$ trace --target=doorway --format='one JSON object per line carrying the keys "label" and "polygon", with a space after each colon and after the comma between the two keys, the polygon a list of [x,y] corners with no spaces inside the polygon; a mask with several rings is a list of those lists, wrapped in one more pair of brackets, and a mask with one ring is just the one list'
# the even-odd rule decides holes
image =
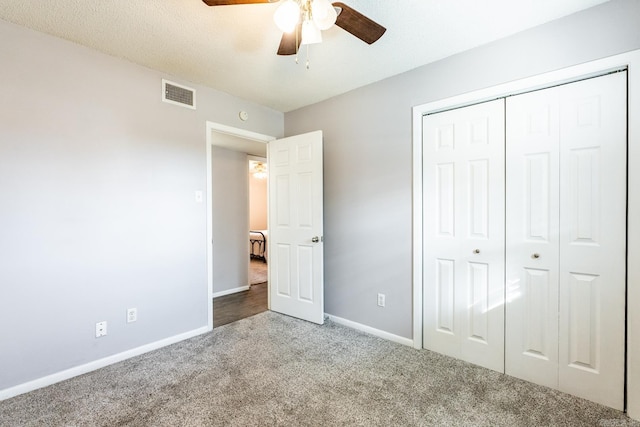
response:
{"label": "doorway", "polygon": [[[266,288],[268,280],[268,249],[267,245],[268,237],[268,188],[267,184],[268,172],[268,165],[266,157],[248,156],[249,206],[249,285],[251,289]],[[263,305],[266,310],[266,292]]]}
{"label": "doorway", "polygon": [[[323,186],[323,167],[322,130],[315,131],[280,139],[207,121],[207,194],[212,195],[213,173],[212,152],[215,147],[228,147],[237,152],[267,156],[270,167],[268,190],[268,210],[269,248],[269,265],[276,268],[268,268],[268,283],[267,287],[268,309],[290,316],[320,324],[324,324]],[[217,271],[213,264],[224,265],[224,261],[214,254],[214,249],[218,249],[213,232],[214,225],[226,224],[215,216],[211,195],[207,200],[207,222],[208,320],[208,329],[213,330],[213,317],[214,275]],[[248,240],[237,257],[247,259]],[[247,239],[248,218],[238,240]],[[229,182],[228,176],[222,175],[218,182]],[[247,176],[245,168],[243,180]],[[248,264],[244,272],[248,273]]]}
{"label": "doorway", "polygon": [[[207,164],[207,257],[208,283],[208,329],[214,329],[214,314],[213,303],[214,297],[218,297],[216,304],[217,312],[222,312],[218,303],[224,308],[237,307],[239,301],[247,300],[249,288],[249,237],[247,232],[249,228],[248,178],[249,178],[247,157],[265,158],[267,153],[267,143],[275,139],[274,137],[207,121],[207,140],[206,144]],[[225,153],[233,161],[234,157],[240,171],[244,170],[245,184],[241,184],[237,191],[227,187],[227,197],[245,198],[245,220],[233,217],[227,218],[221,217],[219,211],[214,211],[214,168],[212,153],[217,150]],[[221,266],[229,263],[235,265],[235,270],[241,273],[238,277],[232,278],[229,289],[214,292],[214,264]],[[234,231],[238,238],[233,238],[235,248],[230,250],[220,247],[224,242],[214,240],[214,220],[217,225],[222,224],[225,233]],[[223,322],[229,323],[238,316],[245,317],[251,314],[256,309],[253,297],[240,312],[234,313],[232,308],[225,314]],[[263,301],[268,292],[267,284],[260,289]],[[234,183],[225,177],[225,187]]]}
{"label": "doorway", "polygon": [[[214,328],[258,314],[268,309],[267,218],[267,159],[221,148],[215,146],[212,153],[213,171],[213,192],[214,214],[231,215],[231,220],[223,220],[221,225],[214,223],[214,240],[224,240],[222,251],[226,252],[224,246],[236,247],[240,251],[236,256],[237,260],[223,261],[225,265],[219,267],[214,275],[213,324]],[[233,289],[233,293],[219,292],[224,286],[216,282],[217,278],[233,284],[234,274],[216,274],[227,269],[239,270],[235,276],[236,282],[243,286]],[[239,232],[226,238],[223,234],[233,230],[231,224],[239,220]],[[224,173],[230,173],[232,180],[240,183],[240,189],[233,189],[233,184],[226,182]],[[214,245],[214,265],[216,259],[229,254],[219,253]],[[231,190],[231,200],[225,200],[224,194]],[[249,270],[246,278],[243,270]],[[229,242],[229,237],[238,241]],[[242,210],[248,211],[244,216]],[[235,178],[234,172],[240,176]]]}

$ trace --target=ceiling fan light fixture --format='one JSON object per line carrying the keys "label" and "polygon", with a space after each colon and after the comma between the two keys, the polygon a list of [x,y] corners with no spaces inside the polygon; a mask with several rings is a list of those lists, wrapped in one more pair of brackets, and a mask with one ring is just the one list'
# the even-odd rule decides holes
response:
{"label": "ceiling fan light fixture", "polygon": [[313,20],[316,25],[319,29],[324,31],[328,29],[335,24],[337,17],[337,13],[332,4],[327,0],[313,0],[311,7]]}
{"label": "ceiling fan light fixture", "polygon": [[307,45],[314,44],[322,42],[322,38],[321,31],[315,24],[312,20],[306,19],[302,25],[301,36],[301,45]]}
{"label": "ceiling fan light fixture", "polygon": [[297,24],[300,18],[300,8],[298,3],[294,0],[286,0],[279,6],[274,14],[274,20],[279,29],[284,32],[289,33],[295,30]]}

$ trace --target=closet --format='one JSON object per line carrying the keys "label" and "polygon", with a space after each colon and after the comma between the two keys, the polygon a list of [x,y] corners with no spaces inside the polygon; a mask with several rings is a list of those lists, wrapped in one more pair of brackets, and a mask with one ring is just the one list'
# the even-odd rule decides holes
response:
{"label": "closet", "polygon": [[620,72],[423,116],[423,341],[426,348],[619,409],[624,407],[626,231],[626,72]]}

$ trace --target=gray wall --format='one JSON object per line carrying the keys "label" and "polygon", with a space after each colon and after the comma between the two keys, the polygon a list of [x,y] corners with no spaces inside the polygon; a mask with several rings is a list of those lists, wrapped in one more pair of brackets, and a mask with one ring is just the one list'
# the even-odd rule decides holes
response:
{"label": "gray wall", "polygon": [[[325,309],[327,313],[408,338],[412,336],[412,301],[411,156],[411,107],[432,101],[608,56],[640,48],[640,0],[616,0],[513,36],[353,91],[347,94],[285,114],[285,132],[287,136],[322,128],[324,134],[325,248]],[[386,294],[386,309],[377,308],[375,295],[380,292]]]}
{"label": "gray wall", "polygon": [[[194,190],[206,191],[206,120],[276,136],[283,135],[283,114],[213,90],[183,82],[197,89],[198,111],[161,103],[161,78],[169,76],[0,20],[0,283],[0,390],[207,325],[206,202],[195,203]],[[108,320],[108,336],[98,339],[94,335],[96,321]],[[138,308],[138,322],[127,325],[125,321],[127,307]],[[238,118],[238,110],[248,111],[252,119],[244,124]]]}
{"label": "gray wall", "polygon": [[212,230],[213,236],[213,294],[220,292],[248,285],[249,241],[249,202],[248,163],[247,154],[214,146],[212,150],[212,202],[213,224]]}

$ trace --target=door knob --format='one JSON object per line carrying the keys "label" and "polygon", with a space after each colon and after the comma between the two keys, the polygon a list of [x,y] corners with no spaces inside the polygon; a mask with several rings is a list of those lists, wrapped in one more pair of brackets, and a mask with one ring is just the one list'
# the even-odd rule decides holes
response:
{"label": "door knob", "polygon": [[479,254],[480,252],[480,250],[478,249],[476,249],[472,252],[475,254]]}
{"label": "door knob", "polygon": [[320,241],[319,237],[317,236],[315,236],[310,240],[314,243],[316,243]]}
{"label": "door knob", "polygon": [[532,258],[535,259],[537,259],[541,256],[537,253],[533,253],[535,254],[532,254]]}

